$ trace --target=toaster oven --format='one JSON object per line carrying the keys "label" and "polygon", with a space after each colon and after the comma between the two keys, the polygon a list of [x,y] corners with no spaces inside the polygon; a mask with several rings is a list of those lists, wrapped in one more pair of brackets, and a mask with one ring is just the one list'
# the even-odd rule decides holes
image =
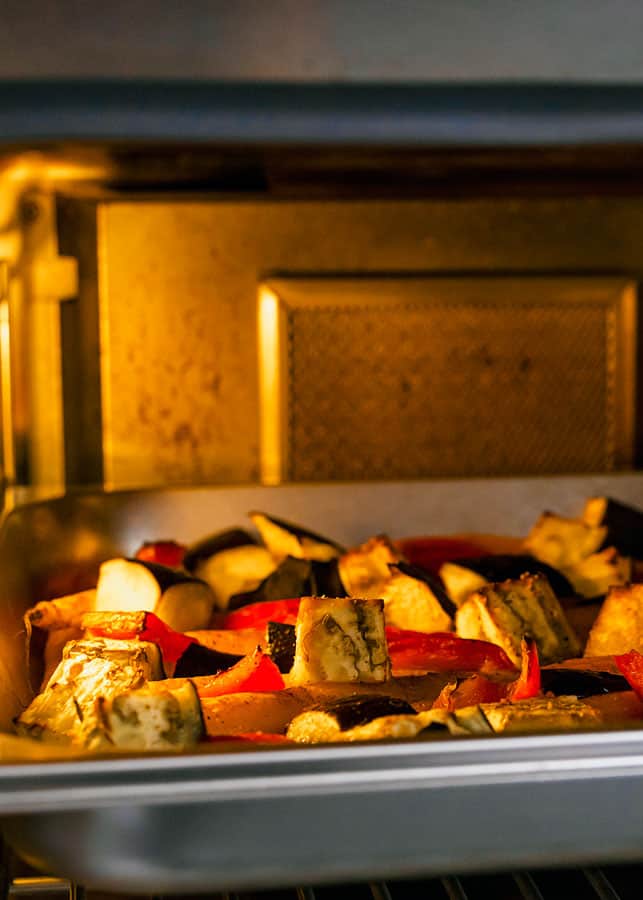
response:
{"label": "toaster oven", "polygon": [[[639,237],[643,220],[643,91],[628,86],[199,84],[19,82],[3,88],[0,198],[0,370],[5,521],[0,541],[0,714],[5,728],[31,696],[20,622],[30,603],[90,584],[101,561],[162,533],[187,542],[262,507],[353,543],[382,528],[397,536],[479,531],[520,536],[547,507],[574,514],[587,495],[607,495],[643,505],[638,323]],[[643,835],[637,811],[643,786],[643,745],[638,730],[608,733],[423,743],[74,762],[6,763],[0,770],[0,813],[7,842],[37,868],[99,889],[154,893],[209,892],[506,870],[640,861]],[[615,884],[591,869],[584,882],[597,896],[610,896]],[[529,897],[541,890],[531,876],[519,875],[512,888]],[[462,882],[444,879],[447,896],[462,896]]]}

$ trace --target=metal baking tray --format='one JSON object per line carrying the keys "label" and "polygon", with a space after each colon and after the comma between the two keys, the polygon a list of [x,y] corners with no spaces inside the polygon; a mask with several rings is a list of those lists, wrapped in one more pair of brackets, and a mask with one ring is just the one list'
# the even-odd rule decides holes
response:
{"label": "metal baking tray", "polygon": [[[254,888],[325,882],[643,859],[643,730],[583,734],[436,740],[372,745],[209,752],[185,755],[0,765],[0,817],[7,842],[36,867],[98,889],[159,894]],[[129,553],[145,538],[168,537],[190,541],[214,529],[244,522],[246,511],[260,507],[352,543],[384,529],[394,536],[473,531],[522,535],[543,508],[574,514],[588,495],[605,493],[635,503],[643,503],[643,476],[574,478],[221,488],[74,495],[21,507],[9,514],[0,533],[0,717],[5,728],[30,695],[21,622],[26,606],[45,595],[90,583],[100,561],[116,553]]]}

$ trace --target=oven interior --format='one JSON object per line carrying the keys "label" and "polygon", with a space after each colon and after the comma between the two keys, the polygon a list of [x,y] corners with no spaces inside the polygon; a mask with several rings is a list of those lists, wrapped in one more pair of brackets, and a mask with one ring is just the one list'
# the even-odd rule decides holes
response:
{"label": "oven interior", "polygon": [[[0,395],[2,410],[2,469],[6,508],[31,500],[102,490],[162,489],[212,485],[276,485],[379,488],[434,483],[447,491],[427,529],[436,534],[512,519],[507,533],[519,534],[526,517],[572,476],[563,511],[584,485],[605,478],[628,498],[642,491],[636,473],[643,459],[642,373],[637,294],[643,271],[643,149],[634,143],[466,147],[274,145],[84,141],[5,147],[0,165]],[[631,897],[641,870],[616,867],[351,885],[351,895],[374,897]],[[15,863],[8,895],[77,889],[37,880]],[[28,562],[20,590],[34,589],[38,565]],[[78,551],[92,565],[108,545],[100,543]],[[41,540],[53,520],[35,516],[30,526]],[[297,897],[323,897],[330,889],[301,887]],[[477,510],[462,512],[468,491],[479,492]],[[403,500],[390,499],[391,519],[401,523]]]}

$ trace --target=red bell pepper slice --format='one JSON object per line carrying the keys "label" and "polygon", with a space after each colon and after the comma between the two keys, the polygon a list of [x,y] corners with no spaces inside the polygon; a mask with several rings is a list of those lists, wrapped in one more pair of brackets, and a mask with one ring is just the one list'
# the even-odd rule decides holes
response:
{"label": "red bell pepper slice", "polygon": [[263,601],[247,605],[227,614],[222,624],[223,628],[227,630],[247,629],[249,628],[264,629],[269,621],[287,624],[296,624],[300,602],[300,598],[294,598],[271,601]]}
{"label": "red bell pepper slice", "polygon": [[137,551],[134,558],[144,561],[160,564],[172,568],[181,568],[187,549],[185,546],[174,541],[166,540],[157,540],[159,541],[145,542]]}
{"label": "red bell pepper slice", "polygon": [[263,732],[249,732],[226,735],[208,735],[205,739],[208,743],[229,742],[235,741],[247,743],[260,744],[291,744],[295,743],[282,734]]}
{"label": "red bell pepper slice", "polygon": [[258,648],[254,653],[245,657],[229,669],[214,676],[201,676],[192,679],[201,698],[214,697],[232,693],[278,691],[285,688],[285,683],[279,670],[273,661]]}
{"label": "red bell pepper slice", "polygon": [[497,702],[505,698],[507,686],[491,680],[481,675],[474,675],[455,684],[449,684],[444,687],[434,702],[432,708],[446,709],[450,711],[483,703]]}
{"label": "red bell pepper slice", "polygon": [[615,663],[639,699],[643,700],[643,655],[634,649],[628,652],[628,653],[614,656]]}
{"label": "red bell pepper slice", "polygon": [[500,646],[485,641],[465,639],[447,632],[424,633],[398,629],[387,625],[386,632],[390,659],[394,670],[433,672],[469,671],[490,674],[515,672],[515,667]]}
{"label": "red bell pepper slice", "polygon": [[137,639],[154,643],[158,646],[165,663],[176,663],[181,657],[190,644],[199,643],[195,639],[174,630],[153,613],[149,612],[106,614],[102,618],[100,613],[90,613],[86,618],[91,622],[92,617],[97,620],[96,624],[90,624],[85,628],[92,636],[116,639]]}
{"label": "red bell pepper slice", "polygon": [[541,695],[541,676],[538,649],[535,641],[531,638],[523,638],[521,645],[522,657],[521,671],[519,677],[510,688],[507,694],[507,699],[514,701],[529,699]]}
{"label": "red bell pepper slice", "polygon": [[412,537],[396,540],[395,544],[402,554],[411,564],[420,566],[437,576],[442,565],[447,562],[468,558],[475,558],[488,553],[484,546],[473,541],[451,537]]}

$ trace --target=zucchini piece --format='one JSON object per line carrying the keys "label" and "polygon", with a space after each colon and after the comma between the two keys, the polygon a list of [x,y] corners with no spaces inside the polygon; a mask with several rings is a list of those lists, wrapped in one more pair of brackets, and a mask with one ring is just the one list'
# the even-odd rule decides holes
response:
{"label": "zucchini piece", "polygon": [[536,641],[541,661],[545,664],[580,655],[580,645],[546,577],[542,575],[523,575],[518,579],[484,586],[470,595],[458,610],[456,617],[456,631],[460,637],[487,640],[502,647],[515,665],[519,667],[521,660],[521,642],[523,637],[530,636]]}
{"label": "zucchini piece", "polygon": [[384,602],[384,611],[386,623],[394,627],[424,632],[449,631],[453,630],[453,620],[456,609],[438,578],[417,567],[402,562],[390,566],[391,575],[384,587],[381,595]]}
{"label": "zucchini piece", "polygon": [[267,652],[275,663],[283,675],[290,672],[294,664],[296,643],[296,631],[295,626],[283,623],[269,622],[266,629]]}
{"label": "zucchini piece", "polygon": [[100,749],[105,746],[134,751],[150,750],[155,751],[186,750],[195,746],[204,735],[204,724],[197,690],[192,682],[188,681],[181,685],[169,688],[165,682],[152,682],[139,689],[119,694],[109,699],[102,697],[97,701],[99,725],[90,742],[91,749]]}
{"label": "zucchini piece", "polygon": [[643,584],[626,585],[611,588],[590,631],[584,655],[588,657],[603,656],[626,653],[633,649],[643,653]]}
{"label": "zucchini piece", "polygon": [[326,561],[336,558],[344,552],[342,547],[333,541],[293,523],[259,512],[252,512],[248,515],[259,532],[264,543],[278,564],[288,556],[299,558],[322,561]]}
{"label": "zucchini piece", "polygon": [[339,576],[349,596],[363,598],[379,598],[391,575],[390,565],[402,562],[403,558],[386,535],[379,535],[370,539],[365,543],[344,553],[339,560]]}
{"label": "zucchini piece", "polygon": [[549,667],[541,669],[541,683],[543,692],[553,694],[557,696],[571,695],[580,698],[630,690],[627,680],[623,676],[612,673],[592,670],[573,669],[562,667]]}
{"label": "zucchini piece", "polygon": [[528,554],[495,554],[476,558],[460,559],[455,562],[447,562],[441,566],[439,574],[453,603],[458,607],[465,601],[469,594],[489,583],[495,583],[507,580],[518,579],[523,573],[546,575],[552,588],[558,597],[573,597],[574,589],[569,579],[562,573],[545,563]]}
{"label": "zucchini piece", "polygon": [[335,740],[341,733],[385,716],[416,716],[416,710],[408,703],[401,699],[379,695],[367,696],[345,697],[306,711],[297,716],[289,726],[287,735],[290,739],[302,743],[316,743]]}
{"label": "zucchini piece", "polygon": [[589,524],[581,519],[566,518],[549,512],[544,512],[532,528],[525,542],[525,548],[538,559],[558,569],[563,569],[575,565],[598,550],[603,546],[608,530],[606,526]]}
{"label": "zucchini piece", "polygon": [[62,659],[43,690],[17,719],[15,723],[18,733],[44,740],[71,741],[85,745],[91,742],[95,730],[99,725],[96,701],[99,697],[110,698],[125,691],[139,687],[147,681],[163,678],[160,654],[156,645],[147,642],[105,639],[70,641],[64,648]]}
{"label": "zucchini piece", "polygon": [[255,590],[232,596],[229,601],[229,609],[234,610],[250,604],[265,601],[295,598],[310,595],[345,596],[346,592],[339,577],[337,560],[322,562],[291,557],[287,557]]}
{"label": "zucchini piece", "polygon": [[643,560],[643,512],[626,504],[608,497],[595,497],[587,500],[582,516],[584,523],[590,527],[607,527],[607,534],[604,544],[615,547],[621,554]]}
{"label": "zucchini piece", "polygon": [[631,559],[620,556],[615,547],[609,547],[582,560],[574,565],[565,569],[565,574],[572,584],[577,594],[588,599],[592,599],[605,595],[612,586],[626,585],[631,577]]}
{"label": "zucchini piece", "polygon": [[382,682],[390,676],[390,665],[386,640],[382,600],[368,599],[305,597],[301,599],[296,628],[296,653],[291,678],[293,684],[326,681],[348,682],[359,681]]}
{"label": "zucchini piece", "polygon": [[116,558],[101,564],[96,595],[96,611],[146,611],[153,612],[173,629],[182,632],[206,627],[209,622],[214,604],[214,596],[209,586],[204,582],[167,567],[139,560]]}
{"label": "zucchini piece", "polygon": [[275,569],[274,559],[267,549],[258,545],[254,538],[247,532],[241,529],[229,529],[206,538],[189,548],[184,559],[184,568],[193,575],[209,584],[213,592],[217,609],[226,610],[231,596],[253,590]]}

